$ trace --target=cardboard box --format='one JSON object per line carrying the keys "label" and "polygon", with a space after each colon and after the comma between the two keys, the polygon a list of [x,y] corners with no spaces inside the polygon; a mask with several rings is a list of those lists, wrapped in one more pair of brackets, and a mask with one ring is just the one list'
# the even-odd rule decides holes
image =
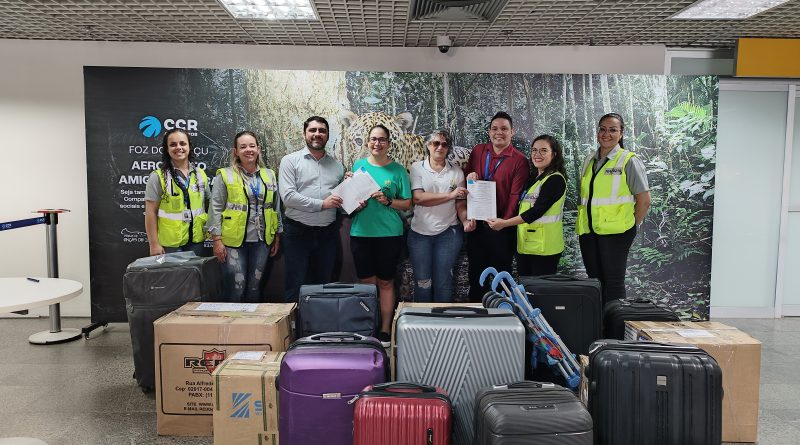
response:
{"label": "cardboard box", "polygon": [[208,436],[212,434],[213,393],[211,376],[216,367],[235,352],[247,350],[285,351],[293,339],[292,326],[295,304],[244,304],[191,302],[154,322],[157,429],[158,435]]}
{"label": "cardboard box", "polygon": [[278,400],[276,382],[284,352],[249,351],[240,351],[224,361],[212,374],[214,394],[213,428],[215,445],[247,445],[278,444]]}
{"label": "cardboard box", "polygon": [[711,355],[718,363],[722,369],[724,395],[723,399],[722,440],[726,442],[757,442],[757,436],[761,351],[761,343],[747,334],[733,327],[717,322],[654,322],[628,321],[626,325],[626,340],[645,340],[669,343],[697,345]]}
{"label": "cardboard box", "polygon": [[400,302],[398,305],[393,318],[391,329],[391,344],[389,353],[390,363],[390,368],[391,380],[394,381],[396,376],[396,351],[395,330],[396,322],[402,308],[409,307],[483,307],[481,303],[428,303],[406,302]]}

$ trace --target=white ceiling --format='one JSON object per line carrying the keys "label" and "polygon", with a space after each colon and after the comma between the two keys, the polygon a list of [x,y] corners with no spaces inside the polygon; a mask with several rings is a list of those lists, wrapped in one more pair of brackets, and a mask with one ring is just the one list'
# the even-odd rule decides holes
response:
{"label": "white ceiling", "polygon": [[661,44],[672,47],[731,48],[738,37],[773,37],[800,38],[800,0],[795,0],[746,20],[736,21],[715,20],[679,21],[668,18],[691,4],[693,0],[495,0],[505,4],[492,22],[442,22],[409,20],[411,3],[419,7],[423,0],[312,0],[319,17],[319,21],[291,21],[273,22],[250,20],[236,21],[214,0],[0,0],[0,39],[24,39],[207,43],[271,45],[434,47],[437,34],[450,36],[455,46],[619,45]]}

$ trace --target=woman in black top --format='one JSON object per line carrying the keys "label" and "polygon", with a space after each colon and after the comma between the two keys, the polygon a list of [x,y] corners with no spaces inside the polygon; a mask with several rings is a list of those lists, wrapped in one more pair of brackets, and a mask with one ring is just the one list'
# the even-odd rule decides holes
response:
{"label": "woman in black top", "polygon": [[559,142],[551,135],[540,135],[533,140],[531,151],[531,160],[535,169],[536,177],[527,184],[519,205],[519,215],[509,219],[491,219],[487,221],[491,229],[498,230],[511,226],[517,226],[517,261],[519,276],[530,276],[555,274],[564,246],[562,216],[566,189],[565,170],[563,164],[563,152]]}

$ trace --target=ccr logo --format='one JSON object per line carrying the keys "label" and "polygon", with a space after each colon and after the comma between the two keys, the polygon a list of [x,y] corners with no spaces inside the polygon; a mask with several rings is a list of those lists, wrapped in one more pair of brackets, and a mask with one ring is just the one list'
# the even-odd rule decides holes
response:
{"label": "ccr logo", "polygon": [[197,132],[198,124],[197,120],[191,119],[166,119],[162,122],[155,116],[149,115],[144,117],[140,120],[138,128],[142,131],[143,136],[150,138],[159,136],[162,130],[171,130],[175,128],[186,130],[191,136],[196,136]]}

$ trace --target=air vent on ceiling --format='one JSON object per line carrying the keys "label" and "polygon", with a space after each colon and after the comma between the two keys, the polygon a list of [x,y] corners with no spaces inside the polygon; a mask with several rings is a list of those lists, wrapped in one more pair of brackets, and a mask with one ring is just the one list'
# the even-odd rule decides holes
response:
{"label": "air vent on ceiling", "polygon": [[411,0],[409,10],[409,22],[485,22],[490,23],[494,21],[508,2],[508,0]]}

